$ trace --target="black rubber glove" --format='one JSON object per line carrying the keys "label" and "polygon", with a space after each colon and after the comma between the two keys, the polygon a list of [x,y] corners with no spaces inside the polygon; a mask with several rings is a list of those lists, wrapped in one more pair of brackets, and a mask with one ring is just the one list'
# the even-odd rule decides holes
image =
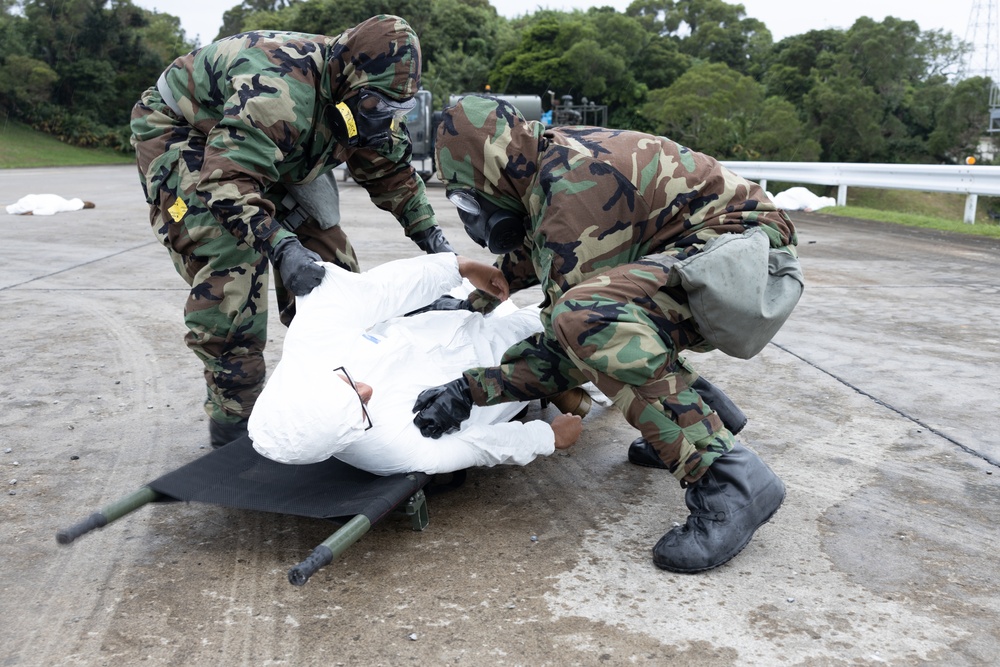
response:
{"label": "black rubber glove", "polygon": [[460,299],[448,295],[444,295],[439,297],[428,305],[424,307],[406,313],[405,316],[409,316],[431,311],[449,311],[462,310],[473,311],[470,299]]}
{"label": "black rubber glove", "polygon": [[438,439],[442,434],[455,432],[470,415],[473,402],[468,382],[464,376],[446,384],[425,390],[419,394],[412,411],[417,414],[414,421],[423,436]]}
{"label": "black rubber glove", "polygon": [[456,252],[446,238],[439,226],[434,226],[413,234],[410,238],[420,249],[429,254],[445,252]]}
{"label": "black rubber glove", "polygon": [[296,237],[289,237],[279,242],[271,252],[270,259],[278,271],[285,287],[296,296],[302,296],[309,293],[320,284],[325,274],[325,269],[315,263],[322,261],[321,257],[316,253],[305,248]]}

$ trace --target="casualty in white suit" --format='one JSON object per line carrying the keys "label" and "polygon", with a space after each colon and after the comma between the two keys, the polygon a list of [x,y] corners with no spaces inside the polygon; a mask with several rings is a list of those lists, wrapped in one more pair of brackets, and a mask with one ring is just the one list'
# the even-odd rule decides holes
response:
{"label": "casualty in white suit", "polygon": [[[444,473],[471,467],[530,463],[536,456],[552,454],[555,442],[553,428],[543,421],[509,422],[526,404],[509,403],[488,407],[475,407],[460,431],[434,439],[423,437],[413,422],[412,408],[420,391],[448,382],[471,367],[496,365],[509,346],[542,330],[537,307],[518,309],[508,301],[487,317],[467,311],[433,311],[408,317],[402,316],[463,285],[455,254],[440,253],[386,263],[362,274],[351,273],[327,263],[324,281],[308,295],[296,299],[296,315],[286,334],[282,356],[256,404],[249,420],[249,434],[258,453],[282,463],[308,464],[334,457],[358,468],[382,475],[404,472]],[[367,430],[359,396],[336,370],[343,366],[353,380],[373,386],[373,394],[366,407],[372,427]]]}

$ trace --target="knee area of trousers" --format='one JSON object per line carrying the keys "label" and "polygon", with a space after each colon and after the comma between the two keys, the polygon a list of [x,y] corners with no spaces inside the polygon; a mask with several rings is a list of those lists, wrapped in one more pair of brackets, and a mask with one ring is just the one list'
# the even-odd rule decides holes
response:
{"label": "knee area of trousers", "polygon": [[574,309],[571,302],[562,302],[554,309],[551,324],[556,339],[565,350],[577,352],[582,345],[581,340],[587,329],[580,311]]}

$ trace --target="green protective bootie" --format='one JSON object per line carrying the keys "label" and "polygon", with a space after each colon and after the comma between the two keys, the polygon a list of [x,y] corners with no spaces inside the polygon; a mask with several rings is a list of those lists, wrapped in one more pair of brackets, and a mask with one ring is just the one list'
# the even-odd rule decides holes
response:
{"label": "green protective bootie", "polygon": [[682,573],[695,573],[718,567],[735,557],[749,542],[757,529],[769,520],[781,505],[785,495],[785,487],[775,473],[755,454],[737,443],[734,448],[717,459],[699,481],[687,487],[685,501],[690,513],[684,525],[673,528],[660,539],[653,549],[653,563],[662,569]]}
{"label": "green protective bootie", "polygon": [[248,434],[248,419],[243,419],[234,423],[223,423],[210,418],[209,423],[209,433],[211,446],[216,449],[226,445],[233,441],[245,436]]}

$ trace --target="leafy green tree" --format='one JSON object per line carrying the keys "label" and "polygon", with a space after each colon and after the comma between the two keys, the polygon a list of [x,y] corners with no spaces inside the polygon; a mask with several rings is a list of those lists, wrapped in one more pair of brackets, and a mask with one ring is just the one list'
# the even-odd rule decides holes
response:
{"label": "leafy green tree", "polygon": [[806,124],[802,122],[794,106],[788,101],[776,96],[770,96],[765,98],[759,110],[747,118],[752,118],[753,123],[746,133],[747,138],[745,146],[733,147],[734,159],[806,162],[818,161],[820,155],[821,147]]}
{"label": "leafy green tree", "polygon": [[883,105],[876,92],[857,77],[847,75],[828,78],[815,85],[805,97],[803,101],[817,130],[822,148],[822,161],[845,162],[872,162],[882,155],[885,147],[882,131]]}
{"label": "leafy green tree", "polygon": [[607,9],[592,9],[587,12],[566,13],[543,11],[525,19],[518,44],[499,55],[490,76],[491,89],[499,93],[538,94],[547,97],[550,91],[558,97],[571,94],[578,102],[583,97],[612,108],[633,106],[642,100],[647,89],[634,75],[642,66],[639,58],[650,38],[636,21]]}
{"label": "leafy green tree", "polygon": [[234,34],[245,30],[258,29],[291,30],[314,34],[335,35],[378,14],[397,15],[407,20],[419,36],[431,26],[431,3],[426,0],[308,0],[304,2],[291,3],[283,7],[277,7],[263,0],[256,4],[249,0],[224,14],[223,29],[224,34]]}
{"label": "leafy green tree", "polygon": [[485,0],[434,0],[432,4],[432,19],[427,32],[419,35],[425,62],[423,86],[432,92],[436,107],[443,107],[451,95],[483,90],[489,79],[489,75],[498,54],[516,43],[514,31],[507,21],[498,16],[495,9]]}
{"label": "leafy green tree", "polygon": [[926,31],[922,35],[925,52],[924,58],[926,63],[928,75],[932,77],[941,77],[950,78],[958,74],[966,57],[972,48],[971,44],[963,42],[950,32],[935,29]]}
{"label": "leafy green tree", "polygon": [[190,40],[180,25],[180,19],[173,15],[157,12],[148,12],[144,14],[145,24],[135,27],[136,35],[143,46],[156,61],[165,65],[169,63],[178,56],[190,52],[196,45]]}
{"label": "leafy green tree", "polygon": [[336,0],[308,0],[277,8],[262,0],[256,2],[249,0],[225,13],[224,30],[229,33],[252,29],[271,29],[292,30],[316,34],[335,35],[377,14],[391,14],[400,16],[408,21],[419,36],[424,62],[422,81],[424,88],[431,90],[437,105],[442,106],[450,95],[484,88],[497,53],[516,39],[509,25],[486,0]]}
{"label": "leafy green tree", "polygon": [[849,60],[852,72],[866,85],[871,87],[882,100],[887,111],[891,113],[900,108],[906,96],[908,87],[924,79],[928,75],[927,47],[922,40],[917,22],[901,20],[890,16],[878,23],[867,17],[860,17],[846,33],[843,54]]}
{"label": "leafy green tree", "polygon": [[957,83],[941,106],[936,125],[928,140],[928,150],[938,160],[953,163],[959,163],[967,156],[971,155],[975,156],[980,154],[979,143],[990,121],[988,104],[992,81],[981,77],[973,77]]}
{"label": "leafy green tree", "polygon": [[13,54],[6,56],[0,66],[0,104],[16,116],[21,116],[33,109],[48,102],[54,85],[58,79],[58,75],[44,62],[27,56]]}
{"label": "leafy green tree", "polygon": [[812,30],[801,35],[791,36],[774,45],[765,62],[761,81],[766,86],[768,95],[776,95],[788,100],[798,107],[802,106],[802,100],[814,84],[814,71],[828,68],[831,58],[842,52],[845,36],[842,30]]}
{"label": "leafy green tree", "polygon": [[431,14],[422,31],[418,33],[425,62],[438,60],[440,55],[458,51],[469,57],[476,58],[479,64],[491,65],[502,45],[514,41],[513,30],[498,15],[495,8],[486,0],[431,0],[430,5]]}
{"label": "leafy green tree", "polygon": [[436,61],[427,63],[422,79],[422,87],[430,91],[436,108],[443,108],[451,96],[471,92],[477,92],[483,90],[482,82],[487,80],[490,66],[481,58],[465,54],[462,49],[440,52]]}
{"label": "leafy green tree", "polygon": [[654,131],[701,152],[723,159],[768,160],[815,159],[819,152],[819,144],[808,136],[808,131],[789,102],[775,97],[767,98],[764,86],[721,63],[701,63],[686,71],[671,87],[651,91],[640,112],[653,126]]}
{"label": "leafy green tree", "polygon": [[638,61],[642,64],[635,73],[637,80],[651,89],[668,87],[681,75],[690,68],[692,61],[691,56],[681,52],[675,40],[658,35],[653,35],[648,44],[638,55]]}
{"label": "leafy green tree", "polygon": [[678,39],[680,51],[698,60],[724,63],[740,73],[752,73],[755,64],[765,57],[773,42],[771,33],[761,21],[746,17],[744,5],[727,3],[722,0],[635,0],[626,10],[627,15],[636,18],[650,31],[662,36],[672,36]]}
{"label": "leafy green tree", "polygon": [[25,18],[5,14],[0,30],[16,36],[16,50],[0,46],[0,76],[5,82],[3,96],[6,104],[17,116],[35,127],[82,145],[119,145],[133,104],[174,56],[189,50],[177,20],[161,20],[154,35],[145,32],[152,14],[126,0],[25,0],[20,7]]}
{"label": "leafy green tree", "polygon": [[224,12],[222,24],[215,35],[202,35],[201,39],[208,43],[252,28],[244,23],[251,15],[258,14],[255,18],[254,23],[262,24],[262,28],[281,29],[293,29],[280,27],[277,23],[283,20],[277,16],[282,10],[286,10],[296,4],[291,0],[245,0]]}

